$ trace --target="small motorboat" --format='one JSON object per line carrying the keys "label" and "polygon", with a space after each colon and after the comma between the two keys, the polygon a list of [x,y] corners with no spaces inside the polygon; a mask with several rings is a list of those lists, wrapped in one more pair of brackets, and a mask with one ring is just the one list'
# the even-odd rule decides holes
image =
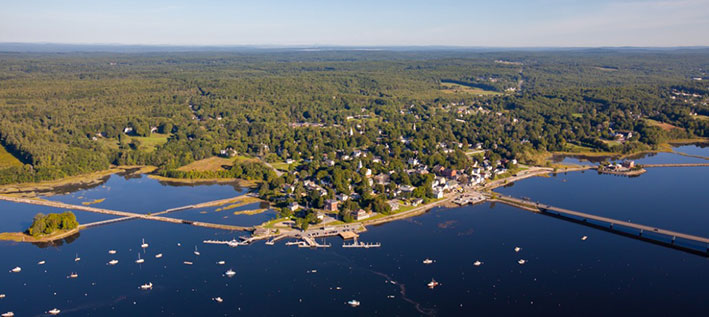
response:
{"label": "small motorboat", "polygon": [[427,258],[425,259],[424,259],[422,263],[425,264],[432,264],[434,261],[431,259]]}
{"label": "small motorboat", "polygon": [[9,271],[13,273],[17,273],[21,272],[22,268],[21,270],[21,267],[16,267],[12,269]]}
{"label": "small motorboat", "polygon": [[56,308],[53,309],[47,312],[48,313],[52,315],[57,315],[62,311]]}
{"label": "small motorboat", "polygon": [[478,260],[474,262],[473,263],[474,266],[479,266],[483,264],[484,263]]}
{"label": "small motorboat", "polygon": [[151,281],[150,283],[144,284],[140,286],[140,289],[143,290],[149,290],[153,288],[153,285]]}
{"label": "small motorboat", "polygon": [[8,312],[4,313],[1,315],[0,316],[5,317],[14,317],[14,313],[12,312]]}
{"label": "small motorboat", "polygon": [[68,276],[66,277],[69,278],[73,279],[78,278],[78,274],[76,273],[72,273]]}
{"label": "small motorboat", "polygon": [[521,259],[519,261],[518,259],[518,264],[522,265],[526,263],[527,261],[528,260]]}
{"label": "small motorboat", "polygon": [[112,265],[112,266],[117,264],[118,262],[119,261],[114,259],[112,260],[107,263],[108,265]]}
{"label": "small motorboat", "polygon": [[212,300],[217,301],[215,302],[222,303],[223,301],[224,300],[220,297],[214,297],[216,298],[212,298]]}
{"label": "small motorboat", "polygon": [[141,248],[146,249],[144,248],[148,248],[149,244],[145,243],[145,241],[143,238],[142,241]]}
{"label": "small motorboat", "polygon": [[114,254],[118,253],[117,252],[116,250],[109,250],[108,253],[113,255]]}
{"label": "small motorboat", "polygon": [[242,244],[241,243],[235,239],[233,239],[227,242],[227,244],[228,246],[233,248],[237,247]]}
{"label": "small motorboat", "polygon": [[0,294],[0,299],[2,299],[6,297],[6,295],[4,294]]}
{"label": "small motorboat", "polygon": [[193,262],[187,261],[182,262],[186,265],[193,265]]}
{"label": "small motorboat", "polygon": [[36,264],[41,265],[47,264],[46,263],[46,261],[42,260],[43,261],[40,261]]}
{"label": "small motorboat", "polygon": [[201,255],[200,254],[200,253],[197,249],[197,248],[195,245],[195,249],[193,253],[197,256]]}
{"label": "small motorboat", "polygon": [[217,264],[220,265],[225,265],[225,261],[221,260],[223,261],[218,261]]}
{"label": "small motorboat", "polygon": [[387,298],[392,299],[396,297],[393,295],[388,295]]}
{"label": "small motorboat", "polygon": [[177,246],[180,247],[181,247],[181,243],[177,243]]}
{"label": "small motorboat", "polygon": [[232,277],[236,275],[236,272],[231,269],[230,269],[224,273],[228,277]]}
{"label": "small motorboat", "polygon": [[432,281],[427,284],[428,287],[432,289],[440,285],[440,283],[436,281],[434,280],[436,279],[432,279]]}
{"label": "small motorboat", "polygon": [[514,250],[516,252],[518,252],[522,249],[519,247],[515,247]]}
{"label": "small motorboat", "polygon": [[356,300],[353,299],[349,301],[346,303],[352,307],[356,307],[360,306],[360,302]]}
{"label": "small motorboat", "polygon": [[140,254],[138,254],[138,258],[135,262],[135,263],[140,264],[144,263],[145,260],[140,257]]}
{"label": "small motorboat", "polygon": [[588,237],[584,235],[585,236],[582,236],[581,240],[583,241],[587,240]]}
{"label": "small motorboat", "polygon": [[163,254],[161,253],[157,254],[156,253],[155,258],[162,258],[163,256]]}
{"label": "small motorboat", "polygon": [[76,262],[78,262],[82,259],[78,256],[78,253],[77,253],[74,260]]}
{"label": "small motorboat", "polygon": [[266,242],[265,243],[265,244],[271,246],[275,244],[275,242],[276,241],[270,240]]}

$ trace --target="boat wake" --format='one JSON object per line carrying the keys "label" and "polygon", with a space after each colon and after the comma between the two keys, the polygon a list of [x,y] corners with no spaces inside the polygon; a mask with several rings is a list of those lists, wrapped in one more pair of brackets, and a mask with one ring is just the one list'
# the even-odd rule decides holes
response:
{"label": "boat wake", "polygon": [[369,270],[374,274],[381,276],[392,282],[391,284],[399,286],[401,298],[405,301],[413,305],[418,312],[424,315],[431,316],[436,316],[437,313],[435,309],[423,307],[422,304],[417,302],[410,298],[406,296],[406,291],[405,284],[399,283],[393,280],[392,280],[390,276],[384,273]]}

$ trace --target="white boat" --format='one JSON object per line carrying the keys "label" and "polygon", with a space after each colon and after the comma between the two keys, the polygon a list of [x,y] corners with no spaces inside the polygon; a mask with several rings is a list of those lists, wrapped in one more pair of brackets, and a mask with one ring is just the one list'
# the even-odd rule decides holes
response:
{"label": "white boat", "polygon": [[428,258],[427,258],[425,259],[424,259],[422,263],[425,264],[432,264],[434,261]]}
{"label": "white boat", "polygon": [[483,264],[484,263],[478,260],[474,262],[473,263],[474,266],[479,266]]}
{"label": "white boat", "polygon": [[353,307],[357,307],[360,306],[360,302],[356,300],[353,299],[349,301],[348,300],[347,304]]}
{"label": "white boat", "polygon": [[138,254],[138,258],[135,262],[135,263],[140,264],[144,263],[145,260],[140,257],[140,254]]}
{"label": "white boat", "polygon": [[516,252],[518,252],[522,249],[519,247],[515,247],[514,250]]}
{"label": "white boat", "polygon": [[587,240],[588,237],[584,235],[581,239],[583,241]]}
{"label": "white boat", "polygon": [[271,246],[275,244],[275,241],[271,240],[269,240],[265,242],[265,244]]}
{"label": "white boat", "polygon": [[388,295],[387,298],[392,299],[396,297],[393,295]]}
{"label": "white boat", "polygon": [[66,277],[69,278],[73,279],[78,277],[78,274],[76,273],[72,273],[68,276]]}
{"label": "white boat", "polygon": [[226,244],[230,247],[235,248],[233,247],[237,247],[241,244],[235,239],[231,239],[233,240],[228,241]]}
{"label": "white boat", "polygon": [[0,294],[0,299],[2,299],[6,297],[6,295],[4,294]]}
{"label": "white boat", "polygon": [[181,247],[181,243],[177,243],[177,246],[180,247]]}
{"label": "white boat", "polygon": [[14,317],[14,313],[12,312],[8,312],[4,313],[1,315],[0,316],[5,317]]}
{"label": "white boat", "polygon": [[163,256],[163,254],[161,253],[157,254],[156,253],[155,258],[162,258]]}
{"label": "white boat", "polygon": [[142,241],[141,248],[146,249],[144,248],[148,248],[149,244],[145,243],[145,241],[143,238]]}
{"label": "white boat", "polygon": [[111,254],[115,254],[118,252],[115,250],[109,250],[108,253]]}
{"label": "white boat", "polygon": [[518,260],[518,264],[522,265],[526,263],[527,261],[523,259],[519,259],[521,260]]}
{"label": "white boat", "polygon": [[225,263],[225,261],[218,261],[217,264],[220,265],[224,265]]}
{"label": "white boat", "polygon": [[187,261],[182,262],[186,265],[191,265],[194,263],[189,261]]}
{"label": "white boat", "polygon": [[58,315],[61,311],[59,309],[55,308],[47,312],[48,313],[52,315]]}
{"label": "white boat", "polygon": [[41,261],[40,261],[36,264],[41,265],[43,265],[47,262],[43,260]]}
{"label": "white boat", "polygon": [[140,289],[143,290],[149,290],[153,288],[153,285],[151,281],[150,283],[144,284],[140,286]]}
{"label": "white boat", "polygon": [[16,267],[11,270],[9,271],[13,273],[17,273],[21,272],[22,268],[21,270],[21,267]]}
{"label": "white boat", "polygon": [[232,277],[236,275],[236,272],[231,269],[230,269],[224,273],[228,277]]}
{"label": "white boat", "polygon": [[81,259],[82,258],[78,257],[78,253],[77,253],[74,260],[76,262],[80,261]]}
{"label": "white boat", "polygon": [[222,303],[223,301],[224,300],[220,297],[214,297],[216,298],[212,298],[212,300],[217,301],[215,302]]}
{"label": "white boat", "polygon": [[195,245],[195,249],[193,253],[198,256],[200,255],[200,252],[198,251],[196,246]]}
{"label": "white boat", "polygon": [[107,263],[108,265],[112,265],[112,266],[117,264],[118,262],[119,261],[114,259],[112,260]]}
{"label": "white boat", "polygon": [[436,281],[434,280],[436,279],[432,279],[432,281],[427,284],[428,287],[432,289],[440,285],[440,283]]}

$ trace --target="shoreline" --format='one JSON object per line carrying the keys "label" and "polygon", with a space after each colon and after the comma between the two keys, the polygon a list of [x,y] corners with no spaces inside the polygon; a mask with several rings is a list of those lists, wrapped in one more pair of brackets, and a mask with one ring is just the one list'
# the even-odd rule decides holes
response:
{"label": "shoreline", "polygon": [[67,231],[63,231],[40,237],[36,238],[26,234],[23,232],[6,232],[0,233],[0,241],[24,242],[27,243],[45,243],[52,242],[66,238],[74,235],[80,232],[81,229],[79,225],[77,228]]}

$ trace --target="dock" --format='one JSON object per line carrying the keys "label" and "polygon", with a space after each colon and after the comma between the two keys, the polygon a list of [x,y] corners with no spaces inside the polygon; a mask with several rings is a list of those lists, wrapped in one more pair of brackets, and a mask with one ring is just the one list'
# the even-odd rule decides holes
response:
{"label": "dock", "polygon": [[355,239],[354,243],[348,244],[343,244],[342,247],[345,248],[377,248],[381,247],[381,243],[369,243],[359,242]]}

